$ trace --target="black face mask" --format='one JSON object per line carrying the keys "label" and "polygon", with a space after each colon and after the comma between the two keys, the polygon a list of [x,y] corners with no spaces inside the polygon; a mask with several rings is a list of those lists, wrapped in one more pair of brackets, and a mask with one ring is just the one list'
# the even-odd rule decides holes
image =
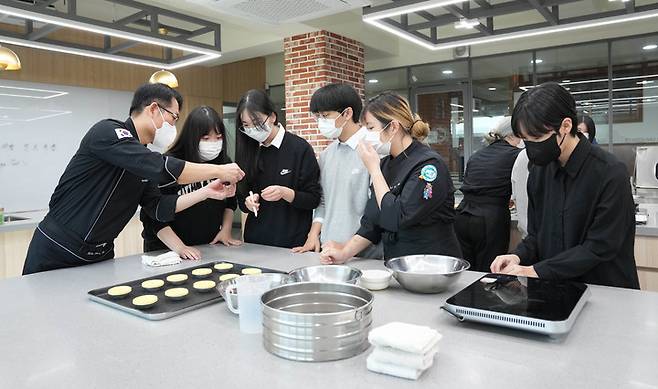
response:
{"label": "black face mask", "polygon": [[524,141],[529,161],[535,165],[541,166],[545,166],[558,158],[561,153],[560,147],[566,136],[564,136],[559,145],[556,140],[557,134],[553,132],[553,135],[544,141],[538,142]]}

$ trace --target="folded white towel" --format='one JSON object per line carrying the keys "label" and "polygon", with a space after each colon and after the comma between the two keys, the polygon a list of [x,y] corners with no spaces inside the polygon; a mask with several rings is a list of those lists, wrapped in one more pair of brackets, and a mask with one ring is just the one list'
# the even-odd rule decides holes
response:
{"label": "folded white towel", "polygon": [[182,262],[182,261],[178,254],[172,251],[171,251],[155,256],[142,255],[142,263],[149,266],[156,267],[172,265],[178,264]]}
{"label": "folded white towel", "polygon": [[438,343],[430,352],[426,354],[411,353],[387,347],[375,347],[369,357],[381,363],[392,364],[397,366],[425,370],[432,366],[435,356],[439,349]]}
{"label": "folded white towel", "polygon": [[435,330],[429,327],[397,322],[391,322],[370,331],[368,338],[371,344],[381,347],[389,347],[403,351],[424,355],[429,353],[436,345],[442,336]]}
{"label": "folded white towel", "polygon": [[368,370],[378,373],[404,378],[412,380],[417,380],[424,371],[424,370],[407,367],[381,362],[373,358],[372,353],[367,359],[367,366]]}

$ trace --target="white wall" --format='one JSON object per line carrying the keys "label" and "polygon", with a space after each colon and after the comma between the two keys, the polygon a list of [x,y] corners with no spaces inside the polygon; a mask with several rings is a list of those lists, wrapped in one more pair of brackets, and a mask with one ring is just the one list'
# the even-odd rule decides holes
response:
{"label": "white wall", "polygon": [[81,139],[93,124],[103,119],[110,118],[125,120],[128,114],[132,93],[128,92],[1,80],[0,97],[0,189],[0,207],[4,207],[6,212],[47,209],[50,197],[66,166],[78,148]]}

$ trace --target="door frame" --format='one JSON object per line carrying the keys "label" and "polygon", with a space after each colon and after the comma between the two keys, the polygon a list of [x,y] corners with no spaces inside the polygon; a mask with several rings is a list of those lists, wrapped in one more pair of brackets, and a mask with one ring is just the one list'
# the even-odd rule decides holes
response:
{"label": "door frame", "polygon": [[457,84],[449,85],[435,85],[415,87],[410,89],[410,99],[412,103],[412,110],[417,113],[418,101],[418,96],[427,94],[442,93],[461,92],[463,97],[464,107],[464,162],[462,168],[464,171],[473,149],[472,145],[473,133],[472,125],[473,119],[473,99],[470,94],[471,88],[469,88],[468,80],[456,80]]}

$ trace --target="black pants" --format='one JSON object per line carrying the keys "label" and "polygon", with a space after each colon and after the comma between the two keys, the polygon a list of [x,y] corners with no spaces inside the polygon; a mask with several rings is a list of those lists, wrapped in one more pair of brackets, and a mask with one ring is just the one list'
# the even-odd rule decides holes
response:
{"label": "black pants", "polygon": [[87,261],[77,257],[71,252],[66,247],[67,242],[58,242],[52,237],[46,236],[38,227],[34,233],[28,249],[27,255],[22,274],[25,275],[52,270],[80,266],[97,262],[104,260],[113,258],[115,252],[111,251],[105,256],[98,260]]}
{"label": "black pants", "polygon": [[496,256],[508,253],[510,234],[510,214],[507,206],[491,205],[479,205],[475,207],[470,206],[471,212],[458,210],[455,222],[456,233],[465,259],[471,263],[471,270],[485,272],[490,272],[490,266]]}

